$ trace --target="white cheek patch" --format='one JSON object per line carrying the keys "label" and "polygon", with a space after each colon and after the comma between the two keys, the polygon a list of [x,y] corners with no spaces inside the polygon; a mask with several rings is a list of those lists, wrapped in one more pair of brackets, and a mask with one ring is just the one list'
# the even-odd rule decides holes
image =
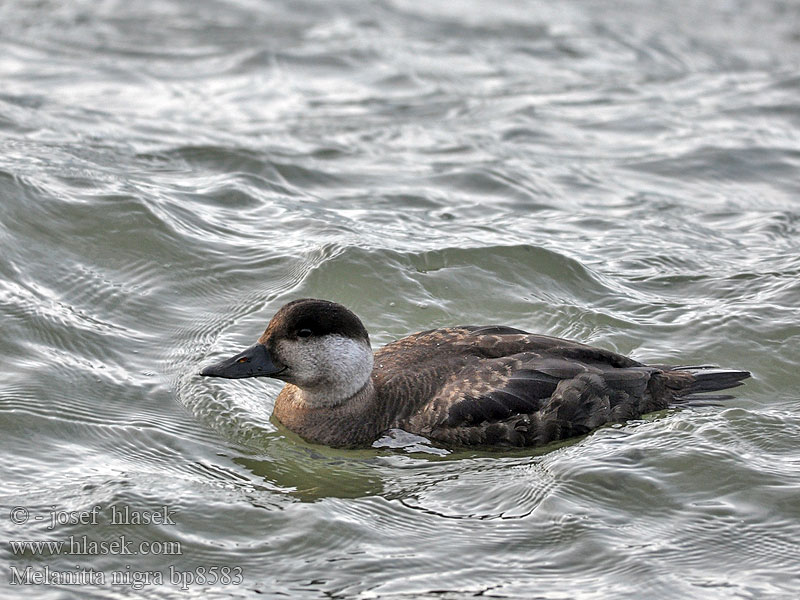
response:
{"label": "white cheek patch", "polygon": [[366,384],[371,375],[373,364],[373,352],[369,345],[365,342],[338,335],[328,335],[317,338],[305,340],[282,340],[278,346],[280,359],[289,367],[289,376],[287,380],[301,388],[305,401],[315,405],[330,405],[339,403],[355,394]]}

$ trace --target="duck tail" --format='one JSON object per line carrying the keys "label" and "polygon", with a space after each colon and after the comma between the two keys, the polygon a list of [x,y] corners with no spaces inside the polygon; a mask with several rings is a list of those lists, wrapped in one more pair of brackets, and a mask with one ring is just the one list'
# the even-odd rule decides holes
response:
{"label": "duck tail", "polygon": [[683,405],[690,404],[696,406],[714,404],[708,401],[718,401],[730,399],[734,397],[726,394],[710,394],[708,393],[733,388],[744,384],[742,380],[750,377],[751,373],[747,371],[725,369],[712,365],[700,365],[698,366],[683,366],[671,367],[668,372],[670,382],[668,386],[673,388],[675,402]]}

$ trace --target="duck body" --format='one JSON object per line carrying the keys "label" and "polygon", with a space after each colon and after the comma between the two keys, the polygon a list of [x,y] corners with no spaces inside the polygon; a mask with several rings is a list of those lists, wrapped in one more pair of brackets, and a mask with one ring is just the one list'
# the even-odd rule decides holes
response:
{"label": "duck body", "polygon": [[[322,300],[306,299],[291,302],[279,310],[256,345],[226,361],[206,368],[202,375],[233,378],[260,376],[276,377],[287,382],[275,401],[274,414],[283,425],[311,442],[337,447],[369,447],[389,429],[398,428],[450,446],[537,446],[585,434],[605,424],[625,421],[678,404],[695,402],[700,394],[738,386],[750,373],[703,366],[685,367],[649,366],[619,354],[571,341],[501,326],[463,326],[418,332],[389,344],[372,354],[366,329],[352,312],[340,305]],[[699,396],[717,401],[728,396]]]}

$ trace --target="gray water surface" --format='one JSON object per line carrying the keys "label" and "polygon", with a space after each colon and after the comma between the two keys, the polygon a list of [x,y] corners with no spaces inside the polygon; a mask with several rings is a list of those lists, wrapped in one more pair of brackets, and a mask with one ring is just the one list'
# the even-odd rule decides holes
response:
{"label": "gray water surface", "polygon": [[[199,1],[24,1],[0,3],[0,508],[2,598],[292,598],[795,599],[800,588],[800,16],[798,1],[644,2]],[[508,452],[449,451],[396,432],[375,449],[345,452],[307,444],[270,419],[277,381],[223,382],[196,377],[201,365],[251,344],[284,301],[306,296],[336,299],[360,314],[376,348],[412,331],[455,324],[502,324],[579,340],[658,363],[708,364],[751,370],[753,377],[724,405],[660,413],[555,447]],[[93,573],[106,581],[51,585],[14,575],[27,572]],[[19,546],[18,541],[120,542],[130,545],[76,549]],[[129,515],[115,525],[112,509]]]}

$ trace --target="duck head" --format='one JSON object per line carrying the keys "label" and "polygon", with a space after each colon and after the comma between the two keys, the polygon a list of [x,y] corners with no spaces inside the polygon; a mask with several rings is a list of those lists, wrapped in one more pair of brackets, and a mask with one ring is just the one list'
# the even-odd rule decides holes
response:
{"label": "duck head", "polygon": [[300,299],[284,305],[274,316],[256,344],[228,359],[204,368],[200,374],[204,376],[229,378],[262,377],[273,377],[298,387],[304,400],[312,406],[336,405],[353,396],[369,382],[373,364],[373,356],[367,331],[358,317],[342,305],[324,300]]}

